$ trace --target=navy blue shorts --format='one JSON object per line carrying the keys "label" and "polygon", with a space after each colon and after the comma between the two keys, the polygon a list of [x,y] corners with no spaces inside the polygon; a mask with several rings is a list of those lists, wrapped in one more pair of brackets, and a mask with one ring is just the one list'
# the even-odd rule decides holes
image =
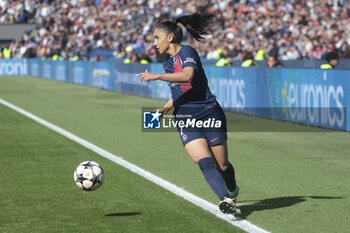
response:
{"label": "navy blue shorts", "polygon": [[216,106],[214,111],[209,115],[205,117],[196,119],[195,118],[191,118],[181,117],[176,120],[184,122],[183,127],[179,127],[182,124],[178,124],[178,129],[183,146],[192,141],[199,138],[205,138],[207,141],[209,146],[214,146],[222,143],[227,140],[227,136],[226,119],[224,112],[220,106]]}

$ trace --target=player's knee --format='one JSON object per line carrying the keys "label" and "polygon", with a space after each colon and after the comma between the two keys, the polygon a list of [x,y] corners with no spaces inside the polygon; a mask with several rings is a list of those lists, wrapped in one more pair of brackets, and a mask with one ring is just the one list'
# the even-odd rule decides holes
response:
{"label": "player's knee", "polygon": [[199,164],[199,161],[204,158],[207,158],[209,156],[190,156],[193,162],[196,162],[194,163]]}

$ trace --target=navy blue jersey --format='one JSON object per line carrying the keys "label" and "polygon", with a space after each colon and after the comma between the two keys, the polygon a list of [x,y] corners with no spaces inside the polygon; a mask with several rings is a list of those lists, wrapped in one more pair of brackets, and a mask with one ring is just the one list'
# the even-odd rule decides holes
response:
{"label": "navy blue jersey", "polygon": [[174,56],[164,60],[163,65],[164,69],[166,73],[172,73],[181,72],[186,67],[193,67],[195,70],[194,76],[191,82],[185,83],[178,83],[168,82],[168,84],[171,88],[171,92],[174,105],[174,114],[188,115],[192,115],[194,117],[203,117],[211,113],[214,109],[216,105],[216,97],[211,92],[208,86],[208,82],[202,66],[200,58],[198,54],[195,49],[189,46],[182,46],[178,53]]}

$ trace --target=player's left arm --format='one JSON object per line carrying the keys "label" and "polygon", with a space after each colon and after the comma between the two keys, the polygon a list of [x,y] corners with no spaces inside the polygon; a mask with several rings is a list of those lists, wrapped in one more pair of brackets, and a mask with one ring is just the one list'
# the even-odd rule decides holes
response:
{"label": "player's left arm", "polygon": [[186,83],[191,82],[195,73],[195,69],[192,67],[187,66],[189,67],[182,68],[184,69],[181,72],[171,73],[157,74],[148,72],[147,70],[143,72],[136,75],[140,77],[140,82],[141,84],[143,80],[147,82],[151,80],[160,80],[169,82],[182,83]]}

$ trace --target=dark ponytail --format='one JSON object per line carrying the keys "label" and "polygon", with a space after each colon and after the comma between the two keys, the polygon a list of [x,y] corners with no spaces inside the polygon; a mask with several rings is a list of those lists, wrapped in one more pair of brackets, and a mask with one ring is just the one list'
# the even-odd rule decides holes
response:
{"label": "dark ponytail", "polygon": [[210,25],[214,16],[213,14],[202,14],[196,13],[191,15],[179,17],[180,18],[176,19],[176,23],[180,23],[183,25],[193,38],[199,41],[204,39],[203,35],[209,34],[204,30]]}
{"label": "dark ponytail", "polygon": [[172,42],[175,43],[179,43],[183,40],[183,35],[182,30],[178,23],[182,24],[190,34],[192,37],[198,41],[200,41],[204,39],[203,35],[209,34],[205,31],[205,30],[207,26],[209,26],[212,21],[212,20],[215,15],[213,14],[205,14],[195,13],[191,15],[188,15],[177,18],[175,22],[167,21],[159,23],[156,28],[159,28],[165,31],[167,34],[174,33],[174,38]]}

